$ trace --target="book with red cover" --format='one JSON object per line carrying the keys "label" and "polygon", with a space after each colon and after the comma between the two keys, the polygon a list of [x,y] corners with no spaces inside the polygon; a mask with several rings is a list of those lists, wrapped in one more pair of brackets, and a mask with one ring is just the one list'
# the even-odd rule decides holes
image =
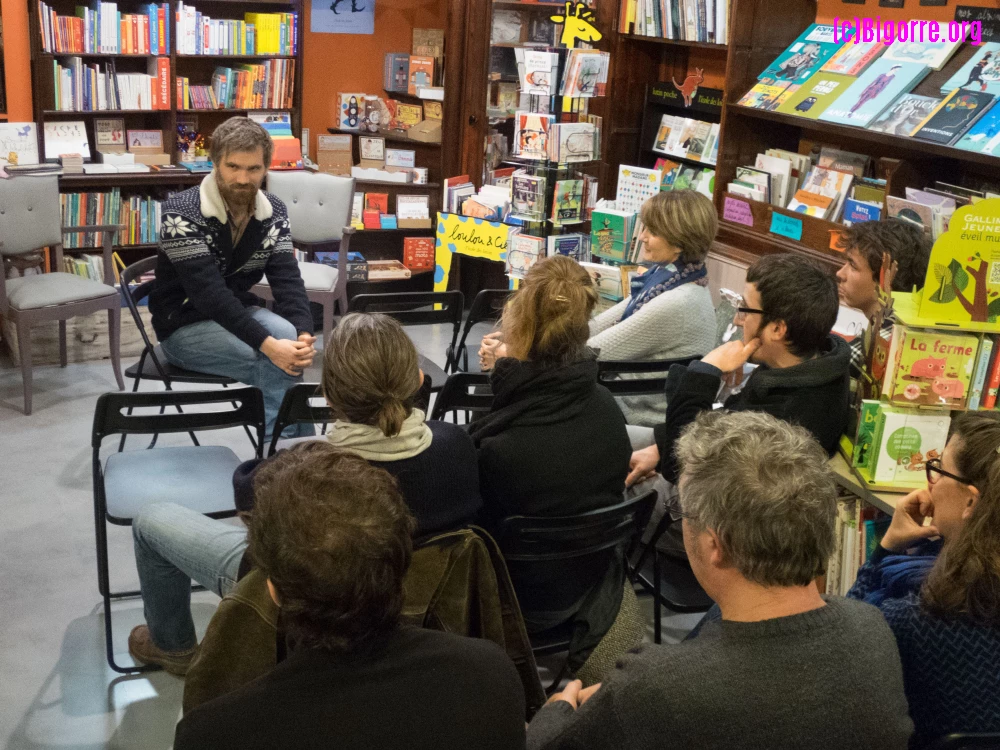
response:
{"label": "book with red cover", "polygon": [[994,348],[994,349],[988,373],[987,382],[987,386],[983,396],[981,409],[993,409],[996,405],[998,394],[1000,390],[1000,356],[997,355],[1000,350],[1000,345]]}
{"label": "book with red cover", "polygon": [[417,95],[417,88],[424,88],[433,86],[434,76],[434,58],[431,57],[411,55],[409,59],[408,78],[408,84],[407,93],[411,95]]}
{"label": "book with red cover", "polygon": [[166,57],[158,57],[148,62],[147,73],[154,78],[152,86],[152,110],[170,110],[169,85],[170,59]]}
{"label": "book with red cover", "polygon": [[403,262],[406,267],[414,271],[423,270],[429,270],[435,268],[435,239],[430,237],[405,237],[403,248]]}
{"label": "book with red cover", "polygon": [[388,205],[388,193],[365,193],[365,210],[375,210],[382,214],[389,214]]}
{"label": "book with red cover", "polygon": [[380,213],[376,210],[372,209],[372,210],[367,209],[362,212],[362,218],[365,229],[377,229],[381,228],[381,224]]}

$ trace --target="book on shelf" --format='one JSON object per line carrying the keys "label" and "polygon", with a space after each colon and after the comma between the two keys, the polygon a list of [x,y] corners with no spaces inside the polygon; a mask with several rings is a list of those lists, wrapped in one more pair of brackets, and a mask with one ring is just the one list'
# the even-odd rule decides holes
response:
{"label": "book on shelf", "polygon": [[409,73],[409,63],[410,55],[406,53],[385,53],[383,76],[383,87],[385,91],[390,92],[406,93],[408,89]]}
{"label": "book on shelf", "polygon": [[[115,238],[115,245],[153,244],[158,241],[160,224],[162,216],[162,201],[149,196],[134,196],[122,197],[118,187],[105,192],[69,193],[60,193],[61,216],[64,226],[73,226],[103,224],[115,224],[124,225]],[[101,233],[86,232],[65,235],[64,246],[68,249],[101,247]]]}
{"label": "book on shelf", "polygon": [[214,19],[200,12],[193,6],[179,2],[175,12],[177,52],[184,55],[267,54],[294,56],[299,52],[297,45],[299,20],[297,13],[245,13],[243,19]]}
{"label": "book on shelf", "polygon": [[443,186],[443,193],[442,210],[447,213],[459,213],[464,200],[476,192],[475,188],[468,175],[462,175],[457,177],[445,178]]}
{"label": "book on shelf", "polygon": [[556,225],[579,223],[583,221],[582,209],[584,182],[579,179],[570,179],[566,180],[557,180],[554,185],[551,220]]}
{"label": "book on shelf", "polygon": [[558,71],[560,58],[557,53],[517,47],[514,51],[517,62],[522,94],[548,97],[555,93],[554,87],[555,77]]}
{"label": "book on shelf", "polygon": [[978,121],[994,104],[996,99],[995,95],[984,91],[976,91],[964,89],[956,89],[947,96],[935,107],[912,133],[914,138],[944,145],[948,145],[961,139],[962,135]]}
{"label": "book on shelf", "polygon": [[148,74],[118,73],[113,59],[103,66],[99,64],[85,64],[80,57],[68,57],[64,66],[57,59],[52,62],[54,99],[52,109],[62,111],[129,110],[166,110],[170,109],[169,92],[169,58],[159,57],[148,60]]}
{"label": "book on shelf", "polygon": [[941,98],[931,97],[907,93],[899,97],[868,126],[870,130],[901,136],[909,137],[920,125],[942,100]]}
{"label": "book on shelf", "polygon": [[542,175],[533,175],[522,169],[514,172],[512,176],[512,200],[513,216],[528,221],[540,221],[545,219],[545,207],[546,177]]}
{"label": "book on shelf", "polygon": [[524,159],[539,160],[547,160],[549,155],[549,143],[550,129],[555,121],[555,115],[530,112],[518,112],[515,117],[514,154]]}
{"label": "book on shelf", "polygon": [[[993,340],[993,351],[989,359],[989,363],[985,371],[984,378],[985,385],[982,395],[982,409],[992,409],[996,407],[998,396],[998,391],[1000,391],[1000,341],[994,338]],[[991,337],[984,337],[988,339]]]}
{"label": "book on shelf", "polygon": [[293,107],[294,91],[295,59],[270,59],[261,64],[249,64],[230,67],[216,67],[209,85],[191,85],[189,78],[180,76],[176,77],[178,109],[287,109]]}
{"label": "book on shelf", "polygon": [[966,408],[980,337],[970,334],[919,330],[898,324],[894,328],[881,395],[892,404],[915,406],[936,406],[960,409]]}
{"label": "book on shelf", "polygon": [[957,89],[964,89],[968,91],[979,91],[995,95],[1000,95],[1000,77],[997,66],[1000,61],[1000,42],[986,42],[975,48],[974,54],[940,87],[941,96],[948,96]]}
{"label": "book on shelf", "polygon": [[830,146],[822,146],[820,152],[817,165],[822,168],[832,169],[837,171],[853,173],[856,178],[864,176],[868,170],[871,163],[871,157],[867,155],[844,150]]}
{"label": "book on shelf", "polygon": [[826,567],[824,594],[828,596],[846,596],[856,580],[861,566],[872,556],[889,526],[892,518],[877,508],[866,505],[858,498],[842,498],[837,501],[837,512],[834,529],[835,543]]}
{"label": "book on shelf", "polygon": [[412,271],[434,270],[436,263],[435,257],[436,247],[435,239],[430,237],[406,237],[403,241],[403,264]]}
{"label": "book on shelf", "polygon": [[564,73],[559,90],[560,95],[570,97],[599,97],[605,95],[610,59],[610,53],[597,50],[573,48],[569,51],[564,66]]}
{"label": "book on shelf", "polygon": [[408,82],[407,93],[411,95],[416,95],[419,88],[432,87],[434,82],[435,62],[434,58],[430,57],[415,55],[410,55],[408,63]]}
{"label": "book on shelf", "polygon": [[725,44],[728,40],[730,4],[728,0],[624,0],[620,5],[619,28],[623,33],[685,41]]}
{"label": "book on shelf", "polygon": [[117,3],[95,2],[90,7],[76,6],[75,16],[60,16],[46,3],[38,1],[37,5],[41,50],[46,53],[169,55],[171,51],[169,35],[170,21],[168,3],[140,5],[141,13],[120,13]]}
{"label": "book on shelf", "polygon": [[843,36],[836,42],[833,25],[812,24],[768,66],[758,76],[758,81],[771,85],[792,84],[802,84],[824,65],[844,44]]}
{"label": "book on shelf", "polygon": [[818,118],[822,121],[838,124],[865,127],[875,119],[901,95],[910,91],[929,71],[929,67],[916,63],[898,62],[890,60],[878,59],[841,94]]}
{"label": "book on shelf", "polygon": [[870,64],[880,57],[887,48],[881,40],[867,42],[853,42],[844,44],[820,69],[821,72],[833,73],[856,77],[862,74]]}
{"label": "book on shelf", "polygon": [[589,260],[591,241],[589,236],[581,233],[569,233],[558,235],[550,235],[547,239],[547,245],[546,252],[548,257],[556,255],[565,255],[581,262]]}
{"label": "book on shelf", "polygon": [[411,270],[398,260],[369,260],[366,262],[367,268],[367,281],[385,281],[405,279],[411,278]]}
{"label": "book on shelf", "polygon": [[899,409],[883,404],[879,411],[873,442],[874,457],[870,477],[874,483],[918,488],[926,486],[925,464],[928,459],[940,457],[943,453],[951,420],[948,412]]}
{"label": "book on shelf", "polygon": [[645,201],[659,193],[663,176],[660,171],[626,165],[619,165],[615,204],[617,210],[634,213],[639,211]]}
{"label": "book on shelf", "polygon": [[592,123],[584,122],[562,123],[548,125],[549,129],[547,155],[550,161],[561,163],[568,163],[592,161],[599,158],[600,130]]}
{"label": "book on shelf", "polygon": [[857,200],[853,198],[849,198],[844,201],[843,218],[843,223],[847,226],[868,221],[877,221],[881,218],[882,204]]}
{"label": "book on shelf", "polygon": [[83,121],[52,121],[44,123],[44,157],[46,161],[55,161],[63,153],[77,153],[82,155],[85,161],[90,161],[90,149],[87,131]]}
{"label": "book on shelf", "polygon": [[884,55],[884,59],[900,62],[910,62],[925,65],[935,71],[940,71],[962,43],[962,40],[954,41],[943,40],[934,42],[930,41],[917,41],[912,39],[906,43],[898,43],[889,45]]}
{"label": "book on shelf", "polygon": [[[967,407],[970,412],[978,409],[981,403],[986,408],[991,408],[995,405],[996,391],[996,386],[993,387],[992,400],[989,399],[988,383],[994,359],[995,341],[994,337],[984,335],[975,364]],[[1000,385],[1000,372],[998,372],[998,385]],[[987,398],[983,399],[985,393]]]}
{"label": "book on shelf", "polygon": [[777,110],[804,86],[783,81],[775,82],[771,78],[764,81],[759,81],[745,94],[737,101],[737,105],[768,111]]}
{"label": "book on shelf", "polygon": [[1000,141],[1000,107],[996,106],[996,99],[993,104],[952,144],[957,148],[981,154],[995,154]]}
{"label": "book on shelf", "polygon": [[598,207],[591,214],[591,251],[593,255],[609,260],[620,262],[631,262],[635,260],[630,256],[631,242],[637,223],[637,214],[633,211]]}
{"label": "book on shelf", "polygon": [[508,243],[506,263],[506,273],[512,278],[523,279],[537,260],[546,257],[546,238],[517,233],[511,235]]}

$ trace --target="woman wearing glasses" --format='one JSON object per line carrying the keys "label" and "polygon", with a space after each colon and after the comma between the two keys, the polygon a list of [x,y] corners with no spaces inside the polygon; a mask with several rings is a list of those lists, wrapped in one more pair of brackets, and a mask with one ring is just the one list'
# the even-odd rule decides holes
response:
{"label": "woman wearing glasses", "polygon": [[902,660],[906,693],[917,734],[927,737],[955,732],[1000,732],[1000,412],[976,412],[959,415],[953,422],[951,435],[941,458],[926,461],[928,487],[909,494],[898,505],[880,546],[861,570],[848,596],[879,606],[896,637]]}

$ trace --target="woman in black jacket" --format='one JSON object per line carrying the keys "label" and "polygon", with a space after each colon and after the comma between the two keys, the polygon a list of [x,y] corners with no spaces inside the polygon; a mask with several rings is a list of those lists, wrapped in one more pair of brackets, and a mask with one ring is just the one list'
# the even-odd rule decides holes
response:
{"label": "woman in black jacket", "polygon": [[[569,516],[621,503],[631,450],[623,415],[610,393],[597,383],[597,361],[587,348],[588,322],[598,298],[589,273],[567,256],[555,256],[536,263],[504,311],[502,327],[507,356],[498,359],[490,377],[495,400],[489,414],[471,425],[470,433],[478,450],[484,525],[499,536],[503,548],[502,520],[509,516]],[[596,645],[618,614],[624,577],[620,550],[586,564],[556,565],[540,574],[534,566],[530,576],[520,573],[517,565],[511,565],[511,574],[529,632],[539,632],[571,621],[586,623],[589,645]]]}

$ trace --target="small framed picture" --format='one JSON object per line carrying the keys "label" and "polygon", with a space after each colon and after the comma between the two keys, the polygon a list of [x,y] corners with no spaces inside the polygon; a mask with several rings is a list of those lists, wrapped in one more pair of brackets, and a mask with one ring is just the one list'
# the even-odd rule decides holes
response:
{"label": "small framed picture", "polygon": [[158,130],[127,130],[128,150],[134,152],[138,153],[145,152],[163,152],[163,146],[162,131]]}
{"label": "small framed picture", "polygon": [[385,139],[380,137],[373,137],[363,136],[359,138],[360,144],[360,158],[366,160],[384,161],[385,157]]}

